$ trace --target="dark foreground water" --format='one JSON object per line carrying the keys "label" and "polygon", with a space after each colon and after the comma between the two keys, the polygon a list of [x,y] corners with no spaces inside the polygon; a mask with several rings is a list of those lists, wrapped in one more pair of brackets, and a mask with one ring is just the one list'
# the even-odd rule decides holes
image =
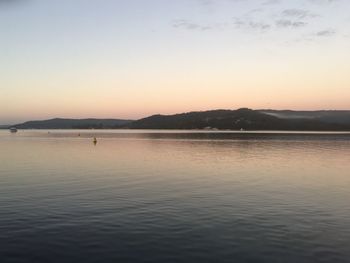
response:
{"label": "dark foreground water", "polygon": [[[0,130],[0,262],[223,262],[350,262],[350,134],[296,134],[212,133],[103,131],[105,132],[76,131],[20,131],[15,134]],[[95,146],[92,142],[93,135],[99,140]]]}

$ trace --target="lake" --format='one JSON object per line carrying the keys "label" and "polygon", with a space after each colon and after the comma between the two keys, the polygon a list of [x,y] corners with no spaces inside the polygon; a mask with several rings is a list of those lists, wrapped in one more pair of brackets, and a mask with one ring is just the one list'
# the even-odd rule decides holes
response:
{"label": "lake", "polygon": [[[350,133],[210,132],[183,131],[71,130],[42,131],[30,130],[11,134],[6,130],[1,130],[0,138],[0,262],[278,262],[350,262]],[[93,137],[97,137],[97,143],[93,144]]]}

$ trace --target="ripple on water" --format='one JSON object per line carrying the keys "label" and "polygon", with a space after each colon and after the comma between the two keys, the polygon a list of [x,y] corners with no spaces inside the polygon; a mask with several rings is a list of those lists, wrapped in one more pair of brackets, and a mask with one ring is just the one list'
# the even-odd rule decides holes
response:
{"label": "ripple on water", "polygon": [[347,262],[350,257],[349,245],[350,241],[350,209],[348,205],[350,198],[350,144],[349,135],[255,134],[244,135],[225,133],[216,134],[188,133],[99,133],[101,139],[95,147],[89,140],[90,130],[77,139],[74,131],[52,133],[31,131],[14,137],[1,133],[0,167],[0,262],[222,262]]}

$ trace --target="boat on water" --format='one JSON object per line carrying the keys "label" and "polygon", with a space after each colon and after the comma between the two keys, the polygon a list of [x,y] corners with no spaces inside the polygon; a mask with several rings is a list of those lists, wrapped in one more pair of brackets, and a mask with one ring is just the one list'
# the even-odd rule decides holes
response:
{"label": "boat on water", "polygon": [[11,133],[16,133],[17,132],[17,128],[13,127],[12,127],[9,129]]}

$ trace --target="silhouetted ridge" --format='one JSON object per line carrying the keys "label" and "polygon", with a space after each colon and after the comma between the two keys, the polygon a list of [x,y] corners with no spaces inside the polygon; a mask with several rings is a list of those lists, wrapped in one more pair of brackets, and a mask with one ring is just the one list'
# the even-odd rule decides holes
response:
{"label": "silhouetted ridge", "polygon": [[117,129],[121,128],[140,129],[207,129],[230,130],[278,130],[321,131],[350,131],[350,111],[287,111],[265,110],[254,110],[247,108],[242,108],[235,110],[226,110],[222,109],[206,111],[199,111],[169,115],[153,115],[136,121],[116,119],[67,119],[57,118],[49,120],[37,121],[31,121],[20,124],[14,126],[20,129]]}
{"label": "silhouetted ridge", "polygon": [[270,123],[278,122],[278,118],[257,112],[244,108],[235,111],[229,110],[217,110],[197,112],[193,112],[171,115],[154,115],[131,123],[129,127],[136,129],[207,129],[243,129],[268,128]]}
{"label": "silhouetted ridge", "polygon": [[272,114],[246,108],[242,108],[237,110],[216,110],[184,113],[172,115],[155,115],[132,122],[127,127],[134,129],[208,129],[231,130],[306,130],[315,131],[330,130],[350,130],[350,121],[348,124],[332,123],[327,122],[316,119],[304,118],[292,119],[280,118]]}
{"label": "silhouetted ridge", "polygon": [[111,129],[118,128],[131,122],[131,120],[111,119],[95,119],[91,118],[87,119],[72,119],[54,118],[54,119],[38,121],[30,121],[20,124],[14,126],[20,129],[93,129]]}

